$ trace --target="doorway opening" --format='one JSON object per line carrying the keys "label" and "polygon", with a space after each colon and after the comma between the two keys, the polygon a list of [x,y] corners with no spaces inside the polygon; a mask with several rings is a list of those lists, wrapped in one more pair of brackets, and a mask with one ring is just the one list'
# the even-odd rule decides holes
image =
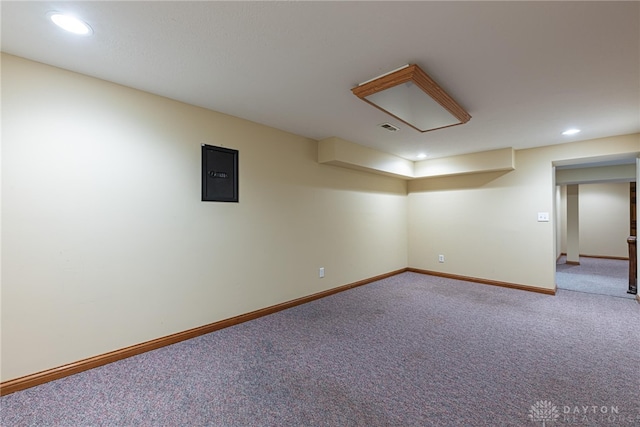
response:
{"label": "doorway opening", "polygon": [[566,264],[566,255],[562,255],[556,264],[556,280],[557,288],[571,291],[605,295],[623,298],[635,299],[635,295],[627,293],[628,287],[628,275],[629,261],[627,260],[580,256],[580,265]]}
{"label": "doorway opening", "polygon": [[[622,298],[635,299],[637,295],[628,293],[630,289],[631,267],[629,245],[629,237],[635,234],[635,202],[635,184],[637,173],[635,156],[624,159],[608,159],[583,163],[555,165],[556,193],[556,259],[555,272],[557,289],[613,296]],[[631,258],[635,261],[637,256],[634,252]]]}

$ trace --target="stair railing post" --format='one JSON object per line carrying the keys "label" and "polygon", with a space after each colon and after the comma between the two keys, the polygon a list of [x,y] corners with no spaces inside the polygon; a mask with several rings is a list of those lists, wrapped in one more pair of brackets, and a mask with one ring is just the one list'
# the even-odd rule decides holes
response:
{"label": "stair railing post", "polygon": [[636,244],[637,236],[630,236],[627,240],[629,248],[629,288],[627,293],[632,294],[637,294],[637,248]]}

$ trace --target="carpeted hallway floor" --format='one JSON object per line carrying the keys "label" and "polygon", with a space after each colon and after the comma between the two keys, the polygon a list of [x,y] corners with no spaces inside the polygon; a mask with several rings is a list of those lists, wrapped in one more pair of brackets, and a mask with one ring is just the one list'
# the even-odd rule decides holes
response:
{"label": "carpeted hallway floor", "polygon": [[566,264],[566,256],[562,255],[556,265],[556,281],[558,289],[596,294],[607,295],[616,297],[633,299],[636,296],[627,293],[628,287],[629,262],[625,260],[606,259],[587,257],[580,257],[580,265],[574,265]]}

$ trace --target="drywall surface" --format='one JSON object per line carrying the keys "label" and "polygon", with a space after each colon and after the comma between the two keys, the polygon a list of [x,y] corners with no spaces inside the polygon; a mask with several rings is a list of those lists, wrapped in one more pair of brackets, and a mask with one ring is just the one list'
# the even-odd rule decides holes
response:
{"label": "drywall surface", "polygon": [[[8,55],[2,55],[2,380],[9,380],[227,318],[405,267],[407,263],[406,181],[317,163],[317,142],[265,126]],[[239,149],[239,203],[201,202],[201,143]],[[325,267],[326,277],[318,278],[318,267]]]}
{"label": "drywall surface", "polygon": [[[579,221],[579,254],[584,255],[625,258],[629,257],[627,239],[630,234],[630,187],[628,182],[621,183],[605,183],[579,184],[578,189]],[[566,233],[562,233],[562,252],[566,252]],[[565,208],[562,220],[564,224],[567,220]],[[566,204],[566,200],[564,197],[561,203]]]}
{"label": "drywall surface", "polygon": [[510,171],[514,169],[514,150],[511,148],[505,148],[494,150],[460,155],[433,159],[429,159],[415,162],[415,169],[414,178],[440,177],[451,175],[500,171]]}
{"label": "drywall surface", "polygon": [[339,166],[402,178],[413,178],[414,163],[410,161],[388,153],[383,152],[335,137],[329,137],[318,142],[318,159],[319,163],[331,164]]}
{"label": "drywall surface", "polygon": [[629,183],[602,184],[585,184],[579,186],[580,224],[580,254],[587,255],[621,257],[629,257],[627,239],[630,234],[630,192]]}
{"label": "drywall surface", "polygon": [[562,185],[594,183],[613,182],[626,182],[635,181],[636,177],[636,171],[635,160],[630,164],[581,168],[561,169],[556,169],[556,185]]}
{"label": "drywall surface", "polygon": [[[549,289],[555,289],[556,226],[557,216],[554,211],[557,195],[554,183],[554,161],[568,162],[587,158],[593,161],[601,156],[636,156],[640,149],[640,135],[635,134],[515,151],[516,170],[509,172],[497,172],[409,181],[409,267]],[[550,222],[537,222],[537,212],[549,212]],[[445,255],[445,263],[437,262],[440,254]]]}

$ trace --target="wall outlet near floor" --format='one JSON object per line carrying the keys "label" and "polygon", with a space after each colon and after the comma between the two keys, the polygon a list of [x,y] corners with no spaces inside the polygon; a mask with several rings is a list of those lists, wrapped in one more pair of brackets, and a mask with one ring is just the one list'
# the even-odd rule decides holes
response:
{"label": "wall outlet near floor", "polygon": [[439,256],[438,254],[438,261],[439,263],[443,263],[445,262],[445,258],[444,255],[440,254]]}
{"label": "wall outlet near floor", "polygon": [[325,274],[325,270],[324,267],[320,267],[319,270],[319,278],[324,278]]}

